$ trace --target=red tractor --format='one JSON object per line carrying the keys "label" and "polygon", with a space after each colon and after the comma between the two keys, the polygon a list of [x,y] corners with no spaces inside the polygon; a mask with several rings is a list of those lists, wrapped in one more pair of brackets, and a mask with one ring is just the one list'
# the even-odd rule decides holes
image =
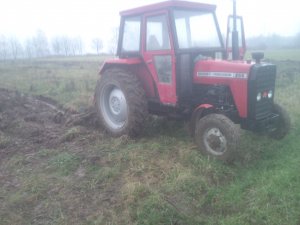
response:
{"label": "red tractor", "polygon": [[242,18],[235,15],[229,17],[226,47],[224,44],[215,13],[216,6],[207,4],[173,0],[137,8],[121,12],[121,19],[117,52],[118,58],[106,61],[100,71],[101,76],[97,84],[95,95],[95,102],[98,114],[104,126],[111,135],[115,136],[128,135],[133,136],[139,133],[143,127],[148,113],[167,116],[184,118],[190,120],[190,127],[196,142],[203,153],[222,160],[230,160],[238,146],[240,128],[257,132],[263,132],[276,139],[281,139],[289,132],[290,120],[285,110],[274,102],[276,66],[271,64],[261,62],[264,53],[256,53],[252,55],[256,63],[242,60],[246,51]]}

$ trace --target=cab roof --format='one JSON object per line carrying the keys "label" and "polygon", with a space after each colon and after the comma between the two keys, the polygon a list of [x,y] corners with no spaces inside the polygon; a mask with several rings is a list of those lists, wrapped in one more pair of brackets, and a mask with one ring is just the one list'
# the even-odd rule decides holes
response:
{"label": "cab roof", "polygon": [[136,8],[123,11],[119,12],[121,16],[128,16],[139,15],[145,13],[156,11],[165,10],[176,8],[185,9],[195,9],[209,11],[215,11],[216,7],[215,5],[201,3],[184,1],[174,0],[171,0],[163,2],[144,6]]}

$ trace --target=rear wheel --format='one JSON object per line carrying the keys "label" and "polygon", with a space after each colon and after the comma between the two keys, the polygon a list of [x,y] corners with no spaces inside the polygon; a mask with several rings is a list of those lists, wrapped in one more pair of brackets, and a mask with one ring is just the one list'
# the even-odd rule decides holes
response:
{"label": "rear wheel", "polygon": [[143,123],[147,114],[147,103],[144,90],[136,76],[124,70],[116,68],[106,70],[99,80],[98,79],[95,95],[97,112],[103,124],[109,133],[113,136],[120,136],[125,134],[132,136],[138,135],[143,127]]}
{"label": "rear wheel", "polygon": [[225,161],[233,161],[235,153],[237,148],[240,135],[240,129],[227,117],[223,115],[219,114],[209,114],[198,120],[196,124],[195,135],[195,140],[200,150],[203,154],[208,155],[220,160]]}
{"label": "rear wheel", "polygon": [[285,137],[288,133],[291,125],[290,118],[286,110],[279,105],[275,103],[274,102],[273,111],[274,113],[279,115],[279,119],[277,124],[275,130],[270,133],[269,135],[271,138],[279,140]]}

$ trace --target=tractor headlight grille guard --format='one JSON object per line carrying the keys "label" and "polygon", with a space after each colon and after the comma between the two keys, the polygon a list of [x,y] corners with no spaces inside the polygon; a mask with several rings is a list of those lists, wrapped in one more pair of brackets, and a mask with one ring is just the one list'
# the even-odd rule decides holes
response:
{"label": "tractor headlight grille guard", "polygon": [[248,115],[249,119],[256,120],[261,120],[269,117],[272,112],[275,86],[276,72],[276,66],[271,64],[256,64],[252,66],[250,73],[248,87]]}

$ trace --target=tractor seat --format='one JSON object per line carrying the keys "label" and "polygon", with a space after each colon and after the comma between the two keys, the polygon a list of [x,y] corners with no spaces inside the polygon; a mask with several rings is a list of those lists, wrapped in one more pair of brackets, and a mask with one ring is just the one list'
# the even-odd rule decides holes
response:
{"label": "tractor seat", "polygon": [[147,50],[157,50],[161,49],[161,47],[155,35],[150,35],[147,42]]}

